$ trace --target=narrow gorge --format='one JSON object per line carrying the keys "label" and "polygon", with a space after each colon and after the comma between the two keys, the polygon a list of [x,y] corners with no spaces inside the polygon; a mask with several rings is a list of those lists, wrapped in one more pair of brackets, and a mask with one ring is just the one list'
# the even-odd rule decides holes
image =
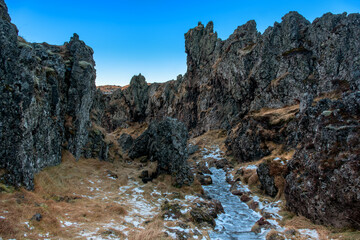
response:
{"label": "narrow gorge", "polygon": [[185,34],[185,51],[187,55],[187,72],[176,79],[161,83],[148,83],[142,74],[133,77],[129,85],[105,91],[103,87],[96,86],[96,65],[93,57],[94,51],[75,34],[63,45],[57,46],[46,43],[30,43],[18,35],[19,29],[12,23],[4,0],[0,1],[0,239],[282,239],[360,239],[360,14],[326,14],[310,22],[297,12],[290,12],[261,34],[257,29],[255,20],[238,27],[226,40],[219,39],[212,21],[204,25],[200,22]]}

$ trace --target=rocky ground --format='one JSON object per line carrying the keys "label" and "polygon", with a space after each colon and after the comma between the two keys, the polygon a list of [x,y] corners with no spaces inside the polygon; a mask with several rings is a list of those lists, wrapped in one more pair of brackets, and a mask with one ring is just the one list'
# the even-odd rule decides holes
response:
{"label": "rocky ground", "polygon": [[[312,223],[304,217],[294,215],[286,210],[285,199],[280,189],[274,199],[265,194],[266,189],[262,189],[258,173],[262,160],[253,163],[237,164],[224,154],[226,134],[222,131],[211,131],[206,134],[189,140],[189,146],[196,151],[190,156],[189,163],[196,177],[193,185],[180,188],[173,187],[167,183],[172,182],[170,175],[161,175],[145,184],[140,177],[143,171],[156,171],[156,164],[150,162],[144,163],[139,159],[134,161],[127,157],[115,159],[112,163],[92,159],[81,159],[77,163],[70,152],[64,152],[62,164],[45,170],[36,176],[34,193],[24,189],[19,191],[1,186],[7,191],[0,194],[0,203],[2,211],[0,221],[1,236],[5,238],[30,239],[78,238],[83,239],[208,239],[212,234],[226,227],[226,219],[233,217],[226,208],[223,213],[221,202],[211,201],[206,193],[214,180],[214,171],[223,171],[223,181],[228,183],[227,191],[238,199],[233,209],[244,207],[254,215],[255,220],[247,222],[247,232],[253,231],[262,240],[267,234],[269,239],[326,239],[354,239],[356,232],[347,232],[337,233],[331,229]],[[283,165],[286,159],[284,155],[273,160]],[[142,126],[135,126],[135,130],[125,129],[129,133],[144,130]],[[115,135],[122,135],[118,131]]]}
{"label": "rocky ground", "polygon": [[168,175],[161,175],[145,184],[140,177],[143,171],[156,171],[156,163],[135,161],[127,157],[116,159],[112,163],[91,159],[80,159],[77,163],[71,153],[63,152],[61,165],[46,169],[36,176],[34,193],[23,189],[19,191],[1,186],[7,191],[0,194],[1,211],[0,216],[0,234],[3,238],[30,239],[66,239],[70,238],[87,239],[209,239],[215,226],[215,233],[224,227],[225,220],[229,213],[223,211],[221,202],[210,200],[206,192],[211,183],[203,176],[216,177],[210,172],[219,170],[224,172],[223,182],[228,181],[227,191],[238,199],[236,204],[246,206],[247,211],[251,211],[255,218],[247,230],[262,239],[267,233],[270,239],[281,239],[281,235],[289,239],[328,239],[329,235],[334,239],[352,239],[339,237],[328,229],[285,211],[284,197],[279,194],[276,198],[266,197],[260,187],[256,172],[259,162],[234,166],[230,158],[225,157],[224,131],[212,131],[204,135],[189,140],[190,146],[198,146],[188,161],[197,177],[192,185],[177,188],[167,184],[172,178]]}

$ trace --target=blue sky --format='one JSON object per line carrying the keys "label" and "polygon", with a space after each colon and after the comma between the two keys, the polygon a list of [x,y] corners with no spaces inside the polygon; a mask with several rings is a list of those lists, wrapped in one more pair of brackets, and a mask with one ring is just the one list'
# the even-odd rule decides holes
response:
{"label": "blue sky", "polygon": [[150,1],[130,0],[116,1],[104,0],[100,1],[84,0],[6,0],[13,22],[18,26],[20,35],[30,42],[46,42],[60,45],[69,40],[74,32],[78,33],[81,39],[94,49],[97,73],[97,85],[111,84],[116,85],[127,85],[133,75],[141,73],[146,77],[148,82],[161,82],[176,78],[177,74],[184,74],[186,70],[186,57],[184,43],[184,34],[191,28],[196,27],[199,20],[205,24],[210,20],[214,21],[214,27],[220,38],[225,39],[239,26],[252,19],[256,20],[259,32],[262,32],[276,21],[280,22],[283,15],[290,11],[297,11],[311,21],[327,12],[339,13],[346,12],[351,13],[360,11],[360,0],[335,1],[331,0],[323,1],[250,1],[218,0],[196,1],[154,0]]}

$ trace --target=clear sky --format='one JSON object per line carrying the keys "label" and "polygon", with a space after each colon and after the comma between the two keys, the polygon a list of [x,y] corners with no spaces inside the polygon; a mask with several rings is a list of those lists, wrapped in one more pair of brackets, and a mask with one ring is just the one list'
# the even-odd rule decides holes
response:
{"label": "clear sky", "polygon": [[210,20],[214,21],[214,27],[220,38],[225,39],[239,26],[252,19],[256,20],[259,32],[262,32],[276,21],[280,22],[283,15],[290,11],[297,11],[311,21],[327,12],[339,13],[346,12],[351,13],[360,11],[360,0],[323,0],[289,1],[215,0],[198,1],[194,0],[153,0],[149,1],[131,0],[121,0],[117,1],[105,0],[98,1],[86,0],[6,0],[13,22],[18,26],[20,35],[30,42],[46,42],[60,45],[69,40],[74,32],[78,33],[81,39],[94,49],[97,73],[97,85],[127,85],[133,75],[141,73],[146,77],[148,82],[161,82],[176,78],[177,74],[184,74],[186,70],[186,57],[184,43],[184,34],[191,28],[196,27],[199,20],[205,24]]}

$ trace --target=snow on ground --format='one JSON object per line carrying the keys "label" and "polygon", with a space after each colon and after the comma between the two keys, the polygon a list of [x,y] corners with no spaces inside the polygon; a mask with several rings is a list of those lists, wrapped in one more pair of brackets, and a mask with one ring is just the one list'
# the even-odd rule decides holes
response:
{"label": "snow on ground", "polygon": [[317,231],[316,230],[304,229],[300,229],[298,230],[303,236],[304,234],[307,238],[308,239],[312,239],[316,240],[319,239],[319,235]]}
{"label": "snow on ground", "polygon": [[244,168],[246,171],[247,169],[251,170],[255,170],[259,167],[255,165],[249,165]]}

